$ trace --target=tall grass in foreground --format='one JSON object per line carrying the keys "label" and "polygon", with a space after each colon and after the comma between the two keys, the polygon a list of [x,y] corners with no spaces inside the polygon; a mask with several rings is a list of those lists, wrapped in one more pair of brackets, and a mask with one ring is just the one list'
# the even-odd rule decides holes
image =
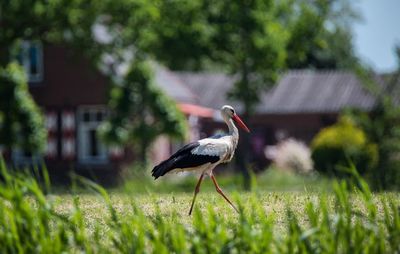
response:
{"label": "tall grass in foreground", "polygon": [[3,180],[0,184],[0,253],[59,253],[63,252],[114,253],[274,253],[400,253],[400,222],[399,201],[389,195],[383,196],[379,200],[372,194],[367,185],[357,174],[355,170],[351,169],[354,180],[354,184],[349,184],[344,181],[334,184],[333,204],[321,194],[317,202],[307,201],[303,213],[292,210],[293,204],[289,204],[286,213],[286,230],[282,232],[278,231],[273,216],[266,214],[264,207],[256,197],[246,204],[246,210],[242,200],[238,199],[240,210],[239,215],[226,216],[222,214],[218,214],[211,208],[205,211],[195,210],[192,223],[188,226],[183,223],[177,211],[168,216],[161,216],[161,206],[151,217],[132,202],[131,211],[123,215],[114,208],[111,199],[103,188],[85,179],[79,181],[102,196],[107,211],[103,224],[99,221],[88,224],[79,203],[79,197],[75,197],[73,209],[65,215],[56,211],[57,200],[45,195],[49,187],[46,176],[42,184],[25,174],[10,173],[3,164],[0,169]]}

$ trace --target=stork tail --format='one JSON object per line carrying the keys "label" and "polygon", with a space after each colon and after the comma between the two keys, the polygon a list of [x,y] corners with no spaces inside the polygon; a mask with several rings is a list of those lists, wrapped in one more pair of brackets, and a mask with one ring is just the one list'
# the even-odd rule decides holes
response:
{"label": "stork tail", "polygon": [[174,163],[173,162],[173,158],[171,158],[167,160],[154,167],[152,171],[152,176],[156,179],[161,176],[165,175],[167,172],[171,171]]}

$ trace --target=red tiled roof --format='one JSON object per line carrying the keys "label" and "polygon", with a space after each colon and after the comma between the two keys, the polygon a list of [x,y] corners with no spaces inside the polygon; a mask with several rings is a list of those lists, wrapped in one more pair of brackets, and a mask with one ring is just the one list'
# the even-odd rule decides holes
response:
{"label": "red tiled roof", "polygon": [[191,104],[179,103],[178,106],[179,108],[183,113],[197,116],[207,118],[212,118],[214,115],[214,110],[210,108],[200,106]]}

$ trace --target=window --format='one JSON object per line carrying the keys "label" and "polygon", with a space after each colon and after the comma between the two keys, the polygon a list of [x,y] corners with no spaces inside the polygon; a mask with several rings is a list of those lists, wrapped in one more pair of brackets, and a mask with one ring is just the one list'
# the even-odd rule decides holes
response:
{"label": "window", "polygon": [[108,155],[107,150],[105,146],[101,141],[98,136],[98,127],[106,117],[107,113],[106,109],[103,107],[81,107],[78,111],[78,158],[81,163],[104,163],[108,161]]}
{"label": "window", "polygon": [[34,83],[41,82],[43,78],[43,55],[42,46],[40,42],[36,42],[24,41],[21,46],[21,50],[18,56],[18,60],[25,70],[30,83]]}

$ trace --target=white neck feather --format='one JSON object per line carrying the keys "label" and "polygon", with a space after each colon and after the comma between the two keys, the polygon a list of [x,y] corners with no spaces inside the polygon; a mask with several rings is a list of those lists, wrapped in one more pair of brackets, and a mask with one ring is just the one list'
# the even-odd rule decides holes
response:
{"label": "white neck feather", "polygon": [[230,142],[230,151],[226,161],[230,161],[232,158],[235,150],[238,144],[239,138],[239,133],[237,128],[234,122],[231,118],[225,118],[225,121],[229,129],[229,133],[228,135]]}
{"label": "white neck feather", "polygon": [[228,126],[229,130],[229,134],[235,137],[238,137],[239,136],[237,127],[236,126],[231,118],[229,118],[226,120],[225,121]]}

